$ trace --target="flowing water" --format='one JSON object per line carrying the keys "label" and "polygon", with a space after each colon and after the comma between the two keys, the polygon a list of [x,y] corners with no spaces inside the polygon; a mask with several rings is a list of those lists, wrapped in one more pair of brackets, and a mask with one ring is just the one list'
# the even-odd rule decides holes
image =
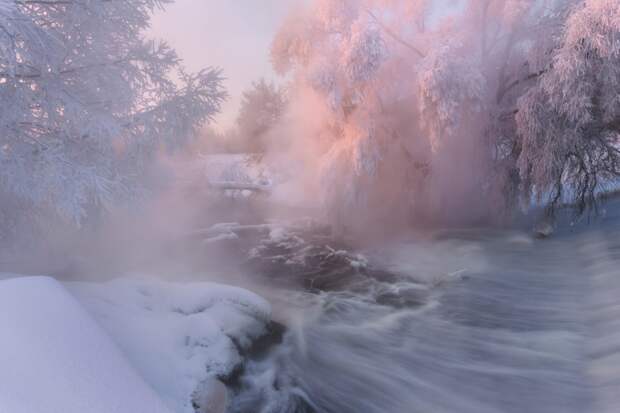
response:
{"label": "flowing water", "polygon": [[[298,248],[272,252],[269,263],[276,257],[290,265],[274,270],[262,269],[274,285],[273,302],[276,318],[287,326],[280,343],[253,357],[233,385],[230,412],[245,413],[327,412],[331,413],[552,412],[620,412],[620,208],[616,207],[603,219],[589,225],[568,226],[548,240],[536,240],[522,233],[455,232],[405,241],[356,254],[329,249],[321,255],[321,247],[309,246],[297,237]],[[314,257],[301,266],[299,255]]]}

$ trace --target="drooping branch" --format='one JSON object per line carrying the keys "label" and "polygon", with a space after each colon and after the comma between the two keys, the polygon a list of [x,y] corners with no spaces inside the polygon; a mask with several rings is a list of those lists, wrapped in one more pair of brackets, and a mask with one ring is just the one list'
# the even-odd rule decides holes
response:
{"label": "drooping branch", "polygon": [[[114,60],[98,62],[79,66],[66,68],[55,72],[50,71],[47,74],[51,75],[70,75],[78,72],[96,69],[97,70],[112,66],[117,66],[125,64],[140,63],[152,63],[158,60],[168,59],[171,65],[178,63],[179,60],[174,53],[167,53],[167,45],[163,44],[159,46],[162,47],[163,55],[151,54],[145,57],[136,53],[131,54]],[[25,65],[20,65],[28,68],[32,72],[28,73],[12,73],[0,72],[0,79],[11,79],[9,78],[29,80],[43,78],[46,74],[42,72],[36,67]]]}
{"label": "drooping branch", "polygon": [[410,43],[406,41],[386,25],[382,22],[380,20],[372,11],[368,10],[366,11],[372,19],[378,24],[385,33],[398,43],[415,53],[418,57],[423,58],[425,57],[425,54],[420,51],[420,50]]}
{"label": "drooping branch", "polygon": [[[125,58],[109,62],[105,62],[81,66],[77,67],[69,68],[56,72],[55,74],[62,75],[72,74],[84,70],[86,70],[113,65],[117,65],[128,62],[133,59]],[[36,79],[43,78],[45,74],[41,72],[35,68],[32,68],[37,72],[29,73],[0,73],[0,78],[7,79],[11,78],[20,79]],[[51,75],[55,73],[50,72]]]}
{"label": "drooping branch", "polygon": [[536,79],[545,73],[548,69],[543,69],[535,73],[531,73],[522,78],[513,81],[499,88],[496,97],[496,103],[501,103],[506,94],[516,87],[525,83],[532,80]]}

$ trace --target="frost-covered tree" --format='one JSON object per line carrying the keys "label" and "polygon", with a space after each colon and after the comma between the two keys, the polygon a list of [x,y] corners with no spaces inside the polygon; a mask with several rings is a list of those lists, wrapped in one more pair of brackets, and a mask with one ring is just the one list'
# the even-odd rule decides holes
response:
{"label": "frost-covered tree", "polygon": [[188,139],[217,112],[225,95],[218,70],[209,69],[193,74],[185,72],[175,52],[165,44],[145,39],[143,33],[148,26],[151,12],[168,1],[156,0],[0,0],[0,199],[3,205],[21,205],[18,215],[22,218],[50,212],[79,223],[90,211],[133,196],[140,191],[140,178],[156,152],[163,147],[173,148]]}
{"label": "frost-covered tree", "polygon": [[252,84],[251,88],[243,92],[239,112],[236,123],[241,137],[245,143],[248,150],[254,152],[261,152],[265,150],[266,143],[265,136],[278,121],[284,112],[286,105],[286,95],[284,89],[262,79]]}
{"label": "frost-covered tree", "polygon": [[438,12],[438,2],[423,0],[315,0],[310,8],[290,16],[274,39],[272,53],[274,68],[282,73],[292,72],[297,93],[292,105],[307,105],[317,101],[327,109],[320,139],[327,140],[322,157],[325,197],[332,220],[357,225],[372,218],[381,222],[395,217],[426,221],[489,222],[513,213],[519,200],[528,205],[536,197],[554,210],[563,202],[576,202],[581,209],[593,204],[595,193],[609,180],[618,175],[617,162],[620,83],[618,55],[620,48],[620,3],[614,0],[471,0]]}
{"label": "frost-covered tree", "polygon": [[517,129],[519,134],[519,149],[518,166],[524,190],[528,193],[533,192],[539,197],[548,197],[551,208],[568,199],[574,201],[580,212],[595,203],[597,191],[620,173],[620,2],[612,0],[587,0],[575,6],[568,15],[558,36],[558,40],[548,52],[549,56],[530,76],[536,76],[536,81],[518,100],[516,116]]}

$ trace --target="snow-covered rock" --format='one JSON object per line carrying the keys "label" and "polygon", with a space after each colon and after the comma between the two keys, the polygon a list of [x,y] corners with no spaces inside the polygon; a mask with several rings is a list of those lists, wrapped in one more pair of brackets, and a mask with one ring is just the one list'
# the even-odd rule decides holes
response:
{"label": "snow-covered rock", "polygon": [[163,413],[171,412],[163,402],[130,365],[114,343],[69,293],[55,280],[45,277],[22,277],[0,281],[0,413],[134,413],[138,412]]}
{"label": "snow-covered rock", "polygon": [[183,413],[195,413],[191,401],[205,399],[200,393],[222,393],[208,384],[218,383],[213,378],[229,376],[243,362],[241,352],[251,345],[252,340],[263,334],[271,316],[271,310],[268,302],[252,293],[239,288],[209,283],[194,283],[188,284],[160,282],[149,280],[118,280],[106,283],[66,283],[69,289],[118,344],[141,374],[173,411]]}

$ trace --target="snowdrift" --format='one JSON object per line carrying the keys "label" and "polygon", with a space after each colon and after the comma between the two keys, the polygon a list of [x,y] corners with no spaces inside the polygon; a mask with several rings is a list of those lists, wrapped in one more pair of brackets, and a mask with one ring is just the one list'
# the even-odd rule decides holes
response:
{"label": "snowdrift", "polygon": [[0,281],[0,324],[2,331],[0,342],[0,413],[134,413],[138,412],[165,413],[171,412],[156,394],[129,364],[125,357],[112,341],[69,293],[55,280],[45,277],[26,277]]}

